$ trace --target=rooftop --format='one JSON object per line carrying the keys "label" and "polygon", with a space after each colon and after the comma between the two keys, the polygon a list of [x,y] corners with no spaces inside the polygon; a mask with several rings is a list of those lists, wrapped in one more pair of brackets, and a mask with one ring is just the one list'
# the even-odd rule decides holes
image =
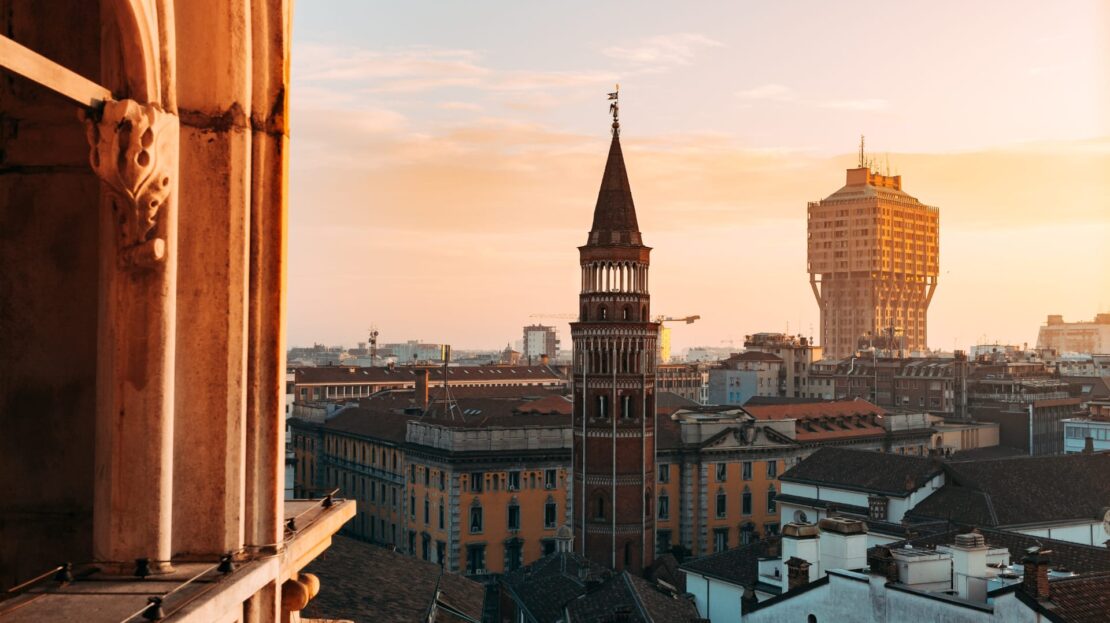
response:
{"label": "rooftop", "polygon": [[444,571],[439,565],[350,538],[336,535],[330,547],[306,568],[307,572],[316,574],[322,580],[320,593],[301,614],[310,618],[344,618],[375,623],[408,623],[419,620],[431,623],[481,622],[486,591],[484,586],[462,576]]}
{"label": "rooftop", "polygon": [[902,497],[923,486],[932,478],[943,471],[941,464],[930,458],[873,451],[825,447],[819,449],[810,456],[781,475],[780,481],[815,484]]}

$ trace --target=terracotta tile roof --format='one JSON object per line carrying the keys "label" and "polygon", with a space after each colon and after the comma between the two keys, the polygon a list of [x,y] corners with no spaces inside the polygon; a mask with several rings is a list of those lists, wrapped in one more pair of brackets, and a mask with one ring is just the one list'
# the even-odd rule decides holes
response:
{"label": "terracotta tile roof", "polygon": [[[946,485],[912,509],[913,516],[937,518],[981,525],[1009,526],[1068,520],[1099,520],[1110,503],[1110,452],[1092,453],[950,462],[946,464]],[[989,516],[991,523],[982,523]]]}
{"label": "terracotta tile roof", "polygon": [[[301,614],[310,618],[350,619],[375,623],[406,623],[429,620],[439,623],[453,623],[457,621],[481,621],[486,589],[480,584],[459,575],[445,572],[437,565],[356,540],[337,535],[333,539],[331,547],[309,564],[305,571],[318,575],[321,581],[321,591]],[[428,620],[434,604],[436,616]]]}
{"label": "terracotta tile roof", "polygon": [[799,402],[795,401],[776,403],[752,400],[745,404],[744,408],[757,419],[787,419],[794,418],[799,419],[856,416],[884,416],[888,411],[865,400],[856,399],[808,401]]}
{"label": "terracotta tile roof", "polygon": [[773,354],[760,351],[749,350],[739,353],[732,354],[725,362],[737,361],[739,362],[752,361],[764,361],[782,363],[783,359]]}
{"label": "terracotta tile roof", "polygon": [[657,414],[655,431],[657,450],[674,450],[682,447],[680,424],[672,419],[671,416],[678,408],[659,410]]}
{"label": "terracotta tile roof", "polygon": [[700,406],[697,402],[684,397],[676,393],[667,391],[662,391],[656,393],[656,404],[657,410],[663,408],[689,407]]}
{"label": "terracotta tile roof", "polygon": [[652,623],[657,622],[678,623],[697,623],[701,620],[692,599],[680,594],[670,592],[626,571],[611,577],[599,586],[567,603],[568,623],[602,623],[618,621],[617,612],[620,608],[628,615],[623,620],[629,623]]}
{"label": "terracotta tile roof", "polygon": [[930,458],[864,450],[825,447],[819,449],[807,458],[781,475],[780,480],[787,482],[811,483],[901,497],[922,486],[929,480],[943,471],[940,463]]}
{"label": "terracotta tile roof", "polygon": [[601,579],[609,576],[611,571],[577,554],[560,552],[546,556],[525,567],[503,574],[501,578],[501,584],[529,614],[533,618],[540,623],[553,623],[561,618],[566,604],[586,592],[586,580],[591,579]]}
{"label": "terracotta tile roof", "polygon": [[1066,623],[1105,623],[1110,617],[1110,572],[1054,580],[1050,584],[1050,611]]}
{"label": "terracotta tile roof", "polygon": [[773,558],[780,555],[780,539],[759,540],[753,543],[687,561],[680,566],[682,570],[722,580],[740,586],[751,588],[759,583],[758,563],[761,558]]}

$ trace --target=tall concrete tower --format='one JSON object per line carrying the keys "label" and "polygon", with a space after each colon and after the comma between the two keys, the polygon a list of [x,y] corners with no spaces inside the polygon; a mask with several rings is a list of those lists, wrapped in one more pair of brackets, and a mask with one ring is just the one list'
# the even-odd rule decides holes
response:
{"label": "tall concrete tower", "polygon": [[902,190],[901,176],[888,176],[873,172],[864,158],[861,139],[859,167],[847,170],[846,185],[821,201],[808,203],[808,267],[811,285],[820,308],[821,342],[826,357],[839,358],[850,356],[856,351],[861,341],[897,356],[902,352],[925,349],[927,345],[927,310],[937,284],[939,249],[939,209],[924,204]]}
{"label": "tall concrete tower", "polygon": [[639,573],[654,561],[653,491],[655,456],[654,423],[656,344],[660,324],[651,322],[648,280],[650,250],[642,242],[619,139],[619,124],[614,104],[613,136],[587,244],[579,248],[581,271],[580,316],[571,326],[573,346],[573,524],[576,550],[596,562],[615,569]]}

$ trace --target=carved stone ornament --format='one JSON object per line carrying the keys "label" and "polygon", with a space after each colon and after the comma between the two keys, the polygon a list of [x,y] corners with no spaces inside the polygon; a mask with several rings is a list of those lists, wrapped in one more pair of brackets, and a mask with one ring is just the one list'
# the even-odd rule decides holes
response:
{"label": "carved stone ornament", "polygon": [[112,196],[112,209],[117,228],[121,266],[125,268],[151,268],[161,264],[167,255],[163,228],[158,227],[160,213],[171,196],[171,189],[176,177],[179,139],[179,122],[177,116],[164,111],[156,104],[141,104],[133,100],[107,101],[102,110],[93,113],[84,112],[83,116],[91,149],[90,162],[94,171],[105,183]]}

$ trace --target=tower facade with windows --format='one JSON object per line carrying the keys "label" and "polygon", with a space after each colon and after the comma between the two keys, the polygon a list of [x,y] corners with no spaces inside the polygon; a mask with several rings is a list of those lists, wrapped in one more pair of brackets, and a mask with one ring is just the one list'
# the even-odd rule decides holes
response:
{"label": "tower facade with windows", "polygon": [[571,324],[573,347],[573,504],[574,547],[580,553],[604,566],[639,573],[654,560],[654,533],[653,492],[655,456],[655,354],[660,325],[650,321],[649,270],[650,249],[642,242],[619,139],[619,124],[614,113],[613,136],[587,243],[580,248],[581,284],[578,321]]}
{"label": "tower facade with windows", "polygon": [[873,346],[892,355],[927,349],[927,311],[936,288],[939,271],[939,210],[920,201],[902,190],[902,177],[876,173],[865,160],[861,141],[860,163],[857,168],[847,170],[846,183],[841,189],[822,200],[808,204],[808,268],[811,286],[820,308],[821,343],[827,358],[847,358],[863,347]]}

